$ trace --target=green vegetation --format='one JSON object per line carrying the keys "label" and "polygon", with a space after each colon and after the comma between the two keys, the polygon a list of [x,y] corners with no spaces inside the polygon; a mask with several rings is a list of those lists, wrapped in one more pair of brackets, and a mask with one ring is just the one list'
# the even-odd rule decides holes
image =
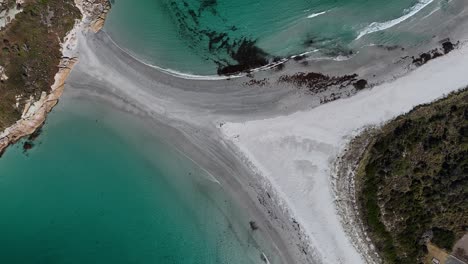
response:
{"label": "green vegetation", "polygon": [[369,146],[361,162],[357,177],[359,189],[358,198],[370,235],[379,252],[386,263],[420,263],[424,255],[426,242],[430,241],[440,247],[451,251],[454,242],[466,232],[468,225],[468,89],[463,91],[431,104],[418,107],[408,114],[397,118],[383,127]]}
{"label": "green vegetation", "polygon": [[[80,19],[80,12],[74,5],[73,0],[40,0],[36,1],[28,1],[24,4],[23,9],[7,27],[0,32],[0,65],[5,68],[5,73],[9,78],[0,83],[0,131],[9,126],[19,119],[26,100],[31,96],[37,99],[43,91],[49,92],[61,57],[60,44],[67,32],[72,29],[76,19]],[[19,107],[15,107],[17,95],[22,95]]]}
{"label": "green vegetation", "polygon": [[433,237],[434,235],[432,242],[440,247],[449,251],[450,252],[455,242],[455,235],[453,231],[441,229],[439,228],[433,228]]}

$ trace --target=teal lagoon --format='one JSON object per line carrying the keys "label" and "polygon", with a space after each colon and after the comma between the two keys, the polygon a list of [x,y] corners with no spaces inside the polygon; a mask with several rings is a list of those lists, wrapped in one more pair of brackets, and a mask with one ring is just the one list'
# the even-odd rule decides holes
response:
{"label": "teal lagoon", "polygon": [[10,147],[0,160],[0,263],[30,264],[35,263],[59,264],[70,263],[99,263],[103,264],[134,263],[198,263],[202,264],[239,263],[263,263],[260,258],[261,252],[252,238],[247,218],[243,219],[240,208],[227,198],[221,186],[213,181],[203,170],[146,131],[135,117],[112,108],[85,101],[66,99],[50,115],[41,135],[36,140],[32,149],[24,152],[22,142]]}

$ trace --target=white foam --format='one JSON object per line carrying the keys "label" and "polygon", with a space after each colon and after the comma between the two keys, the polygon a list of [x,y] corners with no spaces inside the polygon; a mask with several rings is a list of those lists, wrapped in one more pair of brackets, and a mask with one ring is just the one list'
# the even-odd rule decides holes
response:
{"label": "white foam", "polygon": [[407,10],[406,14],[398,18],[389,21],[383,22],[374,22],[372,23],[361,31],[360,31],[358,36],[356,40],[368,34],[380,31],[385,30],[399,24],[404,21],[413,16],[423,9],[428,5],[434,1],[432,0],[422,0]]}
{"label": "white foam", "polygon": [[[185,79],[194,80],[220,80],[231,79],[241,77],[246,75],[245,73],[233,75],[226,76],[210,75],[199,75],[179,72],[175,70],[160,67],[146,62],[138,58],[129,51],[123,48],[113,40],[111,36],[104,31],[103,31],[108,37],[110,41],[124,53],[131,57],[137,61],[147,66],[176,77]],[[251,70],[255,72],[256,69]]]}
{"label": "white foam", "polygon": [[313,18],[324,14],[328,12],[329,11],[324,11],[322,12],[314,13],[308,16],[307,18]]}

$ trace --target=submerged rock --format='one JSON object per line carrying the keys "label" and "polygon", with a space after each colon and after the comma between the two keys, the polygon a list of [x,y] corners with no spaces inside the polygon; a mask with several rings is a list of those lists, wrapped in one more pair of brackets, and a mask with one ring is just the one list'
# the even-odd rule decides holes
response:
{"label": "submerged rock", "polygon": [[23,148],[23,149],[25,152],[33,148],[34,144],[30,141],[26,141],[25,143],[24,141]]}
{"label": "submerged rock", "polygon": [[230,52],[230,56],[239,64],[232,65],[222,66],[218,68],[218,75],[230,75],[235,74],[249,70],[267,65],[269,62],[267,58],[268,54],[260,48],[255,45],[255,41],[243,39],[238,49],[234,51],[232,49]]}

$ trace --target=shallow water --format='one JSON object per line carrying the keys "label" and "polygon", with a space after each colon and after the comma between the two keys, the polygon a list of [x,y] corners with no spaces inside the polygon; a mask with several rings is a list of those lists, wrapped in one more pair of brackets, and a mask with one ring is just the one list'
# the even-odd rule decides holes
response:
{"label": "shallow water", "polygon": [[443,0],[397,0],[393,1],[379,0],[370,1],[366,0],[289,0],[186,0],[182,1],[168,0],[115,0],[106,25],[106,30],[117,44],[148,63],[164,68],[187,73],[206,75],[215,74],[220,67],[239,64],[234,55],[243,44],[252,43],[263,52],[267,60],[271,61],[278,57],[285,57],[306,52],[319,51],[322,56],[331,56],[347,55],[357,48],[370,44],[395,45],[410,45],[432,37],[421,32],[417,33],[406,30],[397,30],[395,26],[410,20],[416,15],[426,15],[442,4]]}
{"label": "shallow water", "polygon": [[11,147],[0,160],[0,263],[61,263],[162,263],[247,263],[262,263],[258,246],[252,238],[247,218],[243,219],[239,207],[226,197],[220,185],[212,181],[205,172],[174,150],[159,141],[148,131],[142,130],[142,124],[134,117],[112,108],[87,101],[66,99],[62,101],[50,116],[41,134],[30,151],[24,152],[21,143]]}

